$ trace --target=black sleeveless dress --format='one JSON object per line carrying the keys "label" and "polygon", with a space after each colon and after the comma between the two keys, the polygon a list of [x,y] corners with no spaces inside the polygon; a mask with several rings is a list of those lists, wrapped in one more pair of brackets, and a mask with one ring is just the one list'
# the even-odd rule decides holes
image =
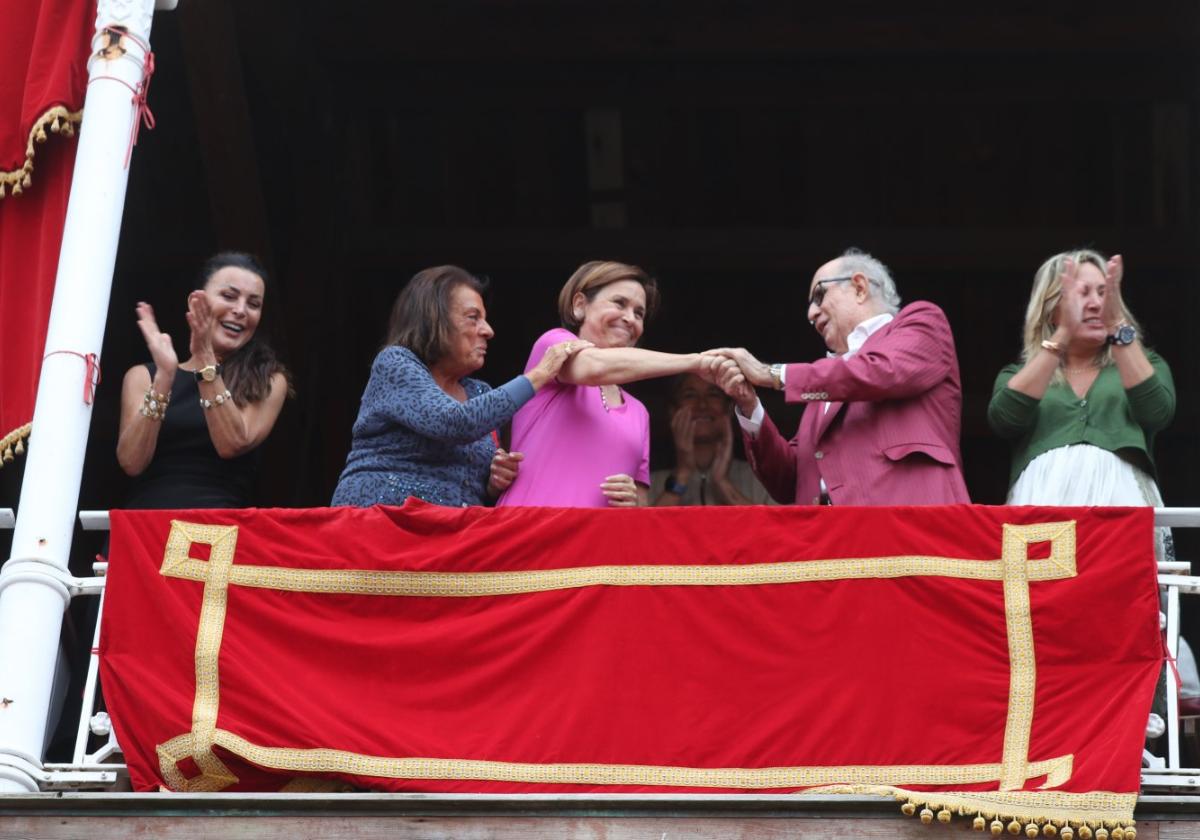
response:
{"label": "black sleeveless dress", "polygon": [[[147,469],[135,479],[134,487],[124,506],[131,509],[236,508],[249,506],[259,462],[258,449],[229,460],[221,458],[213,445],[200,401],[198,386],[193,372],[179,369],[175,376],[169,404],[158,435],[155,453]],[[154,364],[146,364],[152,381],[156,371]],[[213,411],[224,410],[214,405]]]}

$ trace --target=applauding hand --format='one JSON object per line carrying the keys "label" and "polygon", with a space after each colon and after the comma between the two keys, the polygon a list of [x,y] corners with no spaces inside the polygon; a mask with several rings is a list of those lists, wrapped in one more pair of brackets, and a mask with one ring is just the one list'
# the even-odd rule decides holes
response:
{"label": "applauding hand", "polygon": [[1101,316],[1107,331],[1111,334],[1126,320],[1125,310],[1121,293],[1121,286],[1123,278],[1123,258],[1118,254],[1108,260],[1105,272],[1105,286],[1104,305]]}
{"label": "applauding hand", "polygon": [[151,305],[145,302],[139,302],[136,306],[137,324],[143,335],[152,358],[157,370],[162,372],[163,380],[168,383],[172,381],[178,366],[178,359],[169,335],[160,331]]}
{"label": "applauding hand", "polygon": [[211,305],[204,291],[196,290],[189,295],[188,302],[187,321],[191,330],[189,347],[192,357],[206,364],[216,363],[216,359],[212,346],[212,335],[215,321]]}

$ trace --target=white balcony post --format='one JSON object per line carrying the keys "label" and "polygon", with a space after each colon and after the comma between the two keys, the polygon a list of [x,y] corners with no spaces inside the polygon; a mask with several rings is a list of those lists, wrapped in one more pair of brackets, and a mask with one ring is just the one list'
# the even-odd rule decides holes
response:
{"label": "white balcony post", "polygon": [[[87,91],[63,235],[52,306],[12,544],[12,555],[0,571],[0,793],[38,791],[52,686],[64,609],[70,598],[64,579],[69,577],[68,562],[92,408],[82,400],[86,364],[78,354],[100,355],[128,178],[127,160],[134,121],[141,118],[132,96],[143,82],[145,57],[155,0],[99,0]],[[105,27],[118,27],[129,35],[121,38]],[[109,371],[110,383],[121,378]]]}

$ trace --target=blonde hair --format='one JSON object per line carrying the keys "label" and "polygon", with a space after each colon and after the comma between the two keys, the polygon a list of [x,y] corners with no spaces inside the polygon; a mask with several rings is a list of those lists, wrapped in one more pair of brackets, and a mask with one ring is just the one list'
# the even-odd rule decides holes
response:
{"label": "blonde hair", "polygon": [[[1077,268],[1085,264],[1092,264],[1104,275],[1107,271],[1107,257],[1092,249],[1078,249],[1060,253],[1046,260],[1036,272],[1024,322],[1022,360],[1026,362],[1040,351],[1042,341],[1050,339],[1057,326],[1054,321],[1059,303],[1062,297],[1062,276],[1069,261],[1073,261]],[[1141,328],[1122,300],[1122,318],[1141,334]],[[1097,355],[1101,367],[1112,364],[1111,348],[1106,345]],[[1062,380],[1061,369],[1055,373],[1055,380]]]}
{"label": "blonde hair", "polygon": [[571,276],[561,290],[558,299],[558,309],[563,327],[576,332],[583,322],[574,313],[574,297],[581,292],[589,302],[593,300],[602,288],[613,283],[627,280],[636,282],[643,286],[646,299],[645,321],[649,320],[657,308],[659,297],[656,281],[640,267],[612,261],[590,261],[580,266]]}

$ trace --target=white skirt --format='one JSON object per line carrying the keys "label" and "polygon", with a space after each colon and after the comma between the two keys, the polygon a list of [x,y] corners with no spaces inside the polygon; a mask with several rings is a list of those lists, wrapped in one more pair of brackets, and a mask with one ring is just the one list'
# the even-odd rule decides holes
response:
{"label": "white skirt", "polygon": [[1162,506],[1162,499],[1154,480],[1143,470],[1105,449],[1088,444],[1076,444],[1056,448],[1039,455],[1028,464],[1010,490],[1008,504],[1020,505],[1079,506]]}
{"label": "white skirt", "polygon": [[[1027,465],[1010,490],[1007,504],[1014,505],[1071,506],[1163,506],[1163,501],[1155,480],[1139,467],[1102,448],[1088,444],[1075,444],[1052,449],[1038,456]],[[1175,555],[1170,529],[1158,526],[1155,530],[1155,554],[1158,561],[1174,561]]]}

